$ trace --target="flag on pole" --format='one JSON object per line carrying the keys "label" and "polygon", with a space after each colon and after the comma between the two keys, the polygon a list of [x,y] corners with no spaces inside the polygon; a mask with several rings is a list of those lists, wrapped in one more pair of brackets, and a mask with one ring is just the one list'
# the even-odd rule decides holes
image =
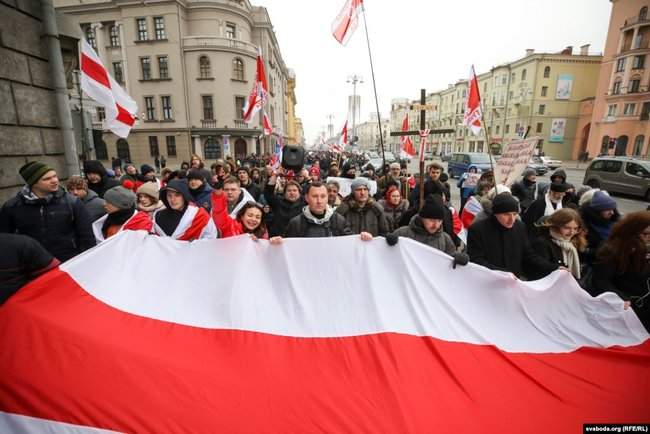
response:
{"label": "flag on pole", "polygon": [[273,135],[273,128],[270,120],[266,112],[263,112],[263,134],[269,136]]}
{"label": "flag on pole", "polygon": [[477,78],[475,74],[474,66],[472,65],[470,73],[468,97],[467,97],[463,124],[469,128],[474,135],[479,135],[482,127],[482,115],[480,93]]}
{"label": "flag on pole", "polygon": [[137,104],[120,86],[107,71],[97,54],[86,40],[80,39],[81,89],[92,99],[103,106],[105,110],[108,129],[121,138],[126,138],[134,124],[137,117]]}
{"label": "flag on pole", "polygon": [[425,150],[427,146],[427,144],[428,136],[430,132],[429,128],[424,130],[420,130],[420,134],[421,142],[420,140],[419,161],[424,163],[425,159]]}
{"label": "flag on pole", "polygon": [[257,64],[256,69],[256,75],[254,84],[248,99],[243,109],[243,122],[250,123],[253,118],[263,107],[267,101],[268,91],[268,86],[266,78],[264,63],[261,48],[258,48]]}
{"label": "flag on pole", "polygon": [[230,156],[230,148],[229,135],[223,135],[223,144],[224,156]]}
{"label": "flag on pole", "polygon": [[[408,159],[413,158],[416,154],[416,152],[413,141],[410,136],[402,136],[400,139],[400,157]],[[402,132],[406,132],[409,131],[409,123],[408,112],[403,120],[402,127]]]}
{"label": "flag on pole", "polygon": [[347,0],[343,8],[332,24],[332,33],[335,39],[342,45],[346,45],[349,40],[356,29],[358,25],[358,16],[361,12],[363,0]]}
{"label": "flag on pole", "polygon": [[[624,301],[611,291],[594,298],[582,289],[569,272],[557,271],[543,280],[525,282],[472,263],[454,272],[450,256],[406,237],[389,250],[382,242],[363,243],[355,237],[319,239],[286,239],[279,247],[242,237],[187,243],[127,230],[31,282],[2,305],[0,319],[0,432],[5,433],[278,433],[292,432],[461,433],[576,433],[587,422],[647,423],[650,398],[650,337],[633,309],[623,309]],[[314,260],[313,251],[327,259],[330,273],[323,279],[323,262]],[[214,279],[214,270],[232,270],[233,278]]]}
{"label": "flag on pole", "polygon": [[340,153],[344,150],[348,143],[348,122],[347,119],[342,130],[341,134],[340,134],[338,143],[332,143],[331,148],[333,152]]}

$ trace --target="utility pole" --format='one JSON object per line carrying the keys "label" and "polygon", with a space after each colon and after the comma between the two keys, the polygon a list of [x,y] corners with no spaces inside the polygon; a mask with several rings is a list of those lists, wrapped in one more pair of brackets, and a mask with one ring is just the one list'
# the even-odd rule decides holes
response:
{"label": "utility pole", "polygon": [[89,147],[87,141],[87,128],[85,122],[85,115],[83,105],[83,98],[81,86],[81,78],[79,70],[74,70],[73,75],[75,78],[75,84],[79,100],[80,123],[81,133],[81,144],[83,159],[85,160],[89,159]]}
{"label": "utility pole", "polygon": [[328,116],[327,114],[328,124],[328,128],[329,138],[333,137],[334,133],[333,132],[333,120],[334,116],[333,114],[329,114]]}
{"label": "utility pole", "polygon": [[353,85],[352,118],[352,138],[356,137],[356,114],[357,110],[356,103],[356,89],[357,83],[363,84],[363,77],[356,75],[356,74],[348,77],[347,82]]}

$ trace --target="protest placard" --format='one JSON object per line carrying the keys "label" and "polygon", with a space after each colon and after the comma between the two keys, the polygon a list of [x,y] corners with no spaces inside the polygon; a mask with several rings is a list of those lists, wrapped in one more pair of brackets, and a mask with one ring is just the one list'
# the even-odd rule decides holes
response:
{"label": "protest placard", "polygon": [[506,147],[495,167],[495,179],[498,184],[503,184],[507,186],[512,185],[523,172],[529,163],[540,137],[533,137],[532,138],[512,140]]}

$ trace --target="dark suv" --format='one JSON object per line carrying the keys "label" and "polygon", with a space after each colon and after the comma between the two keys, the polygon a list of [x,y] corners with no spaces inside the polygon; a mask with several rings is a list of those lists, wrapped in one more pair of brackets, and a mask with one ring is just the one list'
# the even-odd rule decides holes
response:
{"label": "dark suv", "polygon": [[650,201],[650,161],[628,157],[609,157],[605,156],[594,159],[586,170],[584,180],[584,184],[594,188],[599,188],[609,192],[626,194],[643,197],[646,201]]}

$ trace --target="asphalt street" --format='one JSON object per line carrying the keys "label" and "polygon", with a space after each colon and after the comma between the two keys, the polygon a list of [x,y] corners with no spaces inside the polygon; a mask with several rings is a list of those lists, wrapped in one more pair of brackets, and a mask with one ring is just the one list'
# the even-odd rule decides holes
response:
{"label": "asphalt street", "polygon": [[[645,210],[650,204],[639,197],[627,196],[612,194],[618,205],[619,211],[623,214],[636,211]],[[576,162],[567,162],[561,167],[567,172],[567,181],[578,188],[582,187],[585,172],[586,164],[582,163],[576,168]],[[460,203],[459,190],[456,186],[457,178],[449,181],[452,187],[452,203],[454,207],[458,208]],[[417,159],[413,159],[409,165],[409,173],[418,173],[418,163]],[[545,176],[538,176],[538,180],[545,182],[550,182],[549,176],[553,171],[549,171]],[[447,163],[442,163],[446,172]],[[426,164],[429,164],[433,161],[427,161]]]}

